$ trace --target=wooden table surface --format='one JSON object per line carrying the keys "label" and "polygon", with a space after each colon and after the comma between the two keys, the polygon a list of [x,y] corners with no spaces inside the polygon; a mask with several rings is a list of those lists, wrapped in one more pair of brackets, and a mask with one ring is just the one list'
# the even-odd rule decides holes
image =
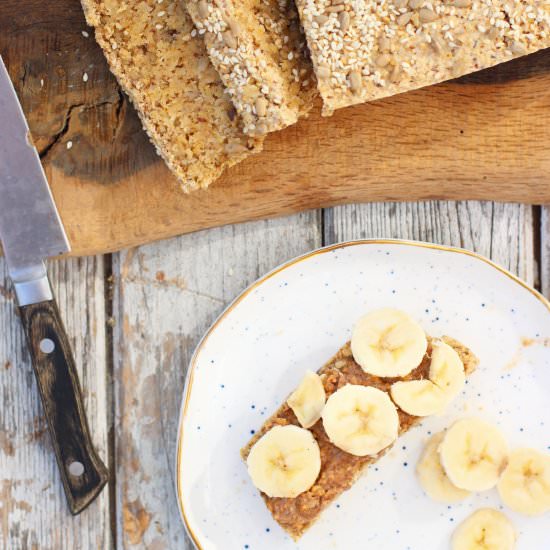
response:
{"label": "wooden table surface", "polygon": [[129,549],[168,550],[192,548],[180,520],[174,489],[174,459],[179,408],[188,361],[202,334],[228,303],[253,280],[284,260],[322,245],[354,238],[389,237],[426,240],[443,244],[461,246],[486,255],[550,295],[550,209],[522,205],[469,202],[430,202],[418,203],[354,205],[304,213],[290,217],[205,231],[111,255],[66,260],[50,264],[49,271],[72,342],[85,392],[85,401],[95,443],[112,471],[111,481],[98,500],[77,518],[69,516],[30,364],[4,263],[0,264],[0,548],[7,550],[94,550]]}

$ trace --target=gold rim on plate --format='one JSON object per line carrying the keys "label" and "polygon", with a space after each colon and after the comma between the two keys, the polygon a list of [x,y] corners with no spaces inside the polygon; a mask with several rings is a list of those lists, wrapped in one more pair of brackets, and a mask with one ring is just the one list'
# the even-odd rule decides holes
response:
{"label": "gold rim on plate", "polygon": [[186,416],[193,383],[195,366],[199,355],[209,337],[225,317],[245,298],[254,290],[265,282],[286,269],[312,257],[338,249],[361,245],[402,245],[458,253],[478,259],[505,275],[531,293],[550,311],[550,302],[541,294],[521,279],[493,261],[475,252],[460,248],[424,242],[395,239],[361,239],[335,244],[320,248],[295,258],[281,265],[257,280],[240,294],[220,315],[204,335],[194,352],[188,370],[184,392],[184,401],[180,416],[178,432],[178,442],[176,460],[176,488],[178,503],[182,518],[187,531],[194,544],[198,550],[203,550],[187,518],[183,504],[182,483],[180,474],[182,461],[183,424]]}

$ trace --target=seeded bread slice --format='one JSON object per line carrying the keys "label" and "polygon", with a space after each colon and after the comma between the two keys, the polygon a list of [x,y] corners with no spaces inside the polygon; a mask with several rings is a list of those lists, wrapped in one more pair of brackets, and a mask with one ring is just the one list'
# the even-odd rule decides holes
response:
{"label": "seeded bread slice", "polygon": [[550,5],[538,0],[296,0],[307,38],[318,80],[318,87],[324,103],[323,114],[330,115],[335,109],[392,95],[464,75],[511,59],[550,46],[549,25]]}
{"label": "seeded bread slice", "polygon": [[216,67],[237,111],[244,121],[244,132],[253,135],[263,135],[269,132],[281,129],[296,122],[299,117],[308,113],[317,94],[311,63],[308,56],[305,38],[300,27],[298,15],[293,0],[185,0],[185,4],[197,28],[197,33],[204,38],[212,63]]}
{"label": "seeded bread slice", "polygon": [[[321,419],[310,428],[319,446],[321,455],[321,471],[313,487],[294,498],[282,498],[270,497],[263,493],[260,494],[276,522],[297,541],[318,518],[327,507],[345,491],[349,489],[368,466],[375,463],[390,450],[391,446],[372,456],[354,456],[333,445],[324,430]],[[392,384],[399,379],[384,379],[365,373],[353,358],[349,341],[318,372],[322,380],[327,397],[348,383],[374,387],[389,393]],[[267,431],[278,425],[300,425],[293,411],[285,402],[264,424],[241,451],[242,459],[246,461],[252,447]],[[471,350],[452,338],[445,336],[441,338],[457,352],[463,362],[465,374],[469,375],[477,368],[478,360]],[[429,345],[421,364],[402,380],[417,380],[427,378],[431,360],[432,338],[428,338]],[[410,415],[398,408],[400,437],[424,419]]]}
{"label": "seeded bread slice", "polygon": [[261,150],[262,140],[243,135],[241,123],[224,91],[223,83],[209,61],[202,39],[191,36],[193,24],[184,7],[174,0],[81,0],[89,24],[95,27],[96,39],[103,49],[113,72],[137,109],[144,126],[157,150],[180,181],[183,189],[187,192],[208,186],[228,167]]}

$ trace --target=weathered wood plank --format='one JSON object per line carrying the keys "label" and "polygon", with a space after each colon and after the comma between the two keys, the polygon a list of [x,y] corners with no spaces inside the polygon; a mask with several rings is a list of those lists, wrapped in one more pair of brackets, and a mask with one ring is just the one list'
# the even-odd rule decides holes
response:
{"label": "weathered wood plank", "polygon": [[331,243],[349,239],[382,237],[421,240],[467,248],[490,258],[502,265],[531,284],[535,283],[538,273],[535,259],[533,217],[533,207],[524,205],[475,202],[430,201],[418,203],[378,203],[337,207],[325,211],[325,243]]}
{"label": "weathered wood plank", "polygon": [[[20,322],[17,315],[4,261],[0,259],[0,495],[0,547],[10,550],[57,550],[64,548],[79,550],[99,549],[108,550],[112,548],[109,515],[109,496],[107,490],[79,516],[73,518],[69,512],[48,433]],[[103,257],[51,262],[49,272],[58,302],[70,339],[84,393],[84,400],[93,440],[102,458],[107,461],[108,428],[106,419],[107,393]]]}
{"label": "weathered wood plank", "polygon": [[550,298],[550,206],[545,206],[540,209],[540,285],[542,293],[548,298]]}
{"label": "weathered wood plank", "polygon": [[256,278],[281,262],[321,244],[321,213],[311,212],[289,218],[227,227],[203,232],[121,253],[115,256],[113,265],[115,292],[114,311],[117,321],[114,332],[116,412],[116,440],[118,543],[120,548],[144,548],[155,550],[192,549],[180,519],[174,488],[174,464],[178,417],[187,365],[198,341],[215,318],[237,294]]}

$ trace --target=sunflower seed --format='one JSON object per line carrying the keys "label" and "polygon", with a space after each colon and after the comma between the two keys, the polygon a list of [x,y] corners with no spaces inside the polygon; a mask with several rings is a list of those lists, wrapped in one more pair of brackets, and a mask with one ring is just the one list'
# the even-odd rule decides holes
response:
{"label": "sunflower seed", "polygon": [[319,15],[314,18],[314,21],[321,27],[329,20],[328,16],[324,15]]}
{"label": "sunflower seed", "polygon": [[209,15],[209,11],[208,4],[205,0],[200,0],[198,4],[198,11],[199,15],[202,19],[206,19]]}
{"label": "sunflower seed", "polygon": [[403,26],[407,25],[410,21],[412,16],[412,12],[406,12],[398,16],[396,20],[397,24]]}
{"label": "sunflower seed", "polygon": [[472,3],[471,0],[452,0],[451,4],[456,7],[459,8],[466,8],[470,7]]}
{"label": "sunflower seed", "polygon": [[340,13],[339,12],[338,18],[340,26],[340,29],[344,32],[349,28],[350,20],[350,16],[348,12],[344,11]]}
{"label": "sunflower seed", "polygon": [[257,116],[262,117],[266,116],[267,110],[267,108],[268,102],[262,95],[255,100],[255,107]]}
{"label": "sunflower seed", "polygon": [[435,12],[428,8],[422,8],[419,12],[419,19],[421,23],[429,23],[434,21],[438,18]]}
{"label": "sunflower seed", "polygon": [[222,34],[223,39],[225,43],[229,48],[236,49],[237,47],[237,41],[234,35],[233,34],[230,30],[225,30]]}
{"label": "sunflower seed", "polygon": [[360,71],[351,71],[349,74],[349,80],[350,88],[353,93],[357,93],[360,91],[361,87],[361,76],[359,72]]}
{"label": "sunflower seed", "polygon": [[238,142],[229,142],[225,144],[224,149],[227,154],[232,154],[244,152],[248,149],[242,144],[243,143]]}
{"label": "sunflower seed", "polygon": [[389,55],[385,53],[376,57],[375,62],[377,66],[381,67],[385,67],[390,61],[390,55]]}
{"label": "sunflower seed", "polygon": [[385,36],[381,36],[378,41],[378,46],[380,50],[380,51],[385,52],[390,50],[390,45],[391,43],[389,39]]}
{"label": "sunflower seed", "polygon": [[514,41],[510,46],[510,51],[515,55],[524,55],[528,52],[527,51],[524,45],[517,41]]}

